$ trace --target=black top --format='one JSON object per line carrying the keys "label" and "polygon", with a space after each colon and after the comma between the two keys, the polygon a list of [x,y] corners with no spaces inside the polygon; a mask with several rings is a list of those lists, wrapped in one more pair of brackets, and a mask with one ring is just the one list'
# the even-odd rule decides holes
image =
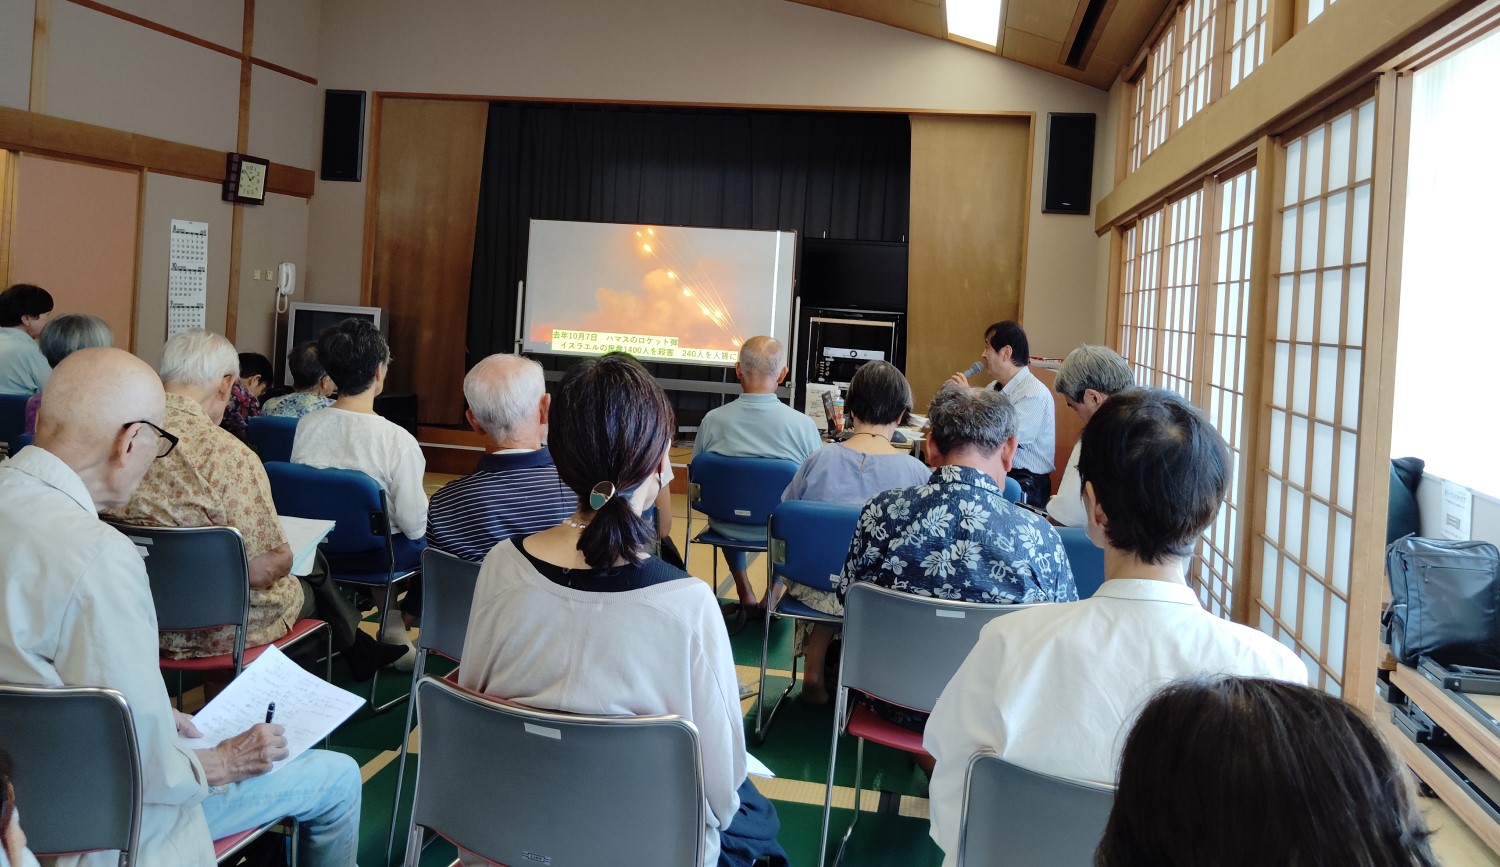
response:
{"label": "black top", "polygon": [[692,576],[655,556],[633,563],[601,570],[589,569],[568,569],[538,559],[527,550],[524,543],[530,536],[513,537],[515,546],[539,573],[554,584],[586,592],[622,592],[640,589]]}

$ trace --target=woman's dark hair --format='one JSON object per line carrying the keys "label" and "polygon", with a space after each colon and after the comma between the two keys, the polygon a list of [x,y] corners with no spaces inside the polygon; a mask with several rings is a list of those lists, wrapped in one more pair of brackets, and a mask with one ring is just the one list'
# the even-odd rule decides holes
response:
{"label": "woman's dark hair", "polygon": [[1167,390],[1138,388],[1125,390],[1107,400],[1094,414],[1084,430],[1078,467],[1081,484],[1092,481],[1094,495],[1108,520],[1105,530],[1110,547],[1133,554],[1148,564],[1160,563],[1170,556],[1187,556],[1218,511],[1228,488],[1228,452],[1222,438],[1202,414],[1176,394]]}
{"label": "woman's dark hair", "polygon": [[259,353],[243,353],[238,354],[239,362],[239,377],[246,380],[259,374],[263,383],[270,387],[274,378],[274,371],[271,361],[265,356]]}
{"label": "woman's dark hair", "polygon": [[985,332],[985,339],[996,353],[1008,345],[1011,349],[1011,363],[1023,367],[1029,365],[1029,343],[1025,332],[1016,321],[1006,320],[989,325]]}
{"label": "woman's dark hair", "polygon": [[588,512],[590,492],[601,483],[613,484],[616,492],[596,513],[581,535],[578,547],[591,569],[607,569],[620,560],[630,561],[650,549],[657,538],[655,528],[634,512],[628,500],[636,487],[658,473],[664,452],[669,447],[674,426],[674,413],[663,389],[637,361],[625,354],[612,354],[579,363],[565,374],[550,407],[548,444],[560,478],[578,496],[581,510]]}
{"label": "woman's dark hair", "polygon": [[326,373],[318,358],[317,345],[316,341],[305,341],[292,349],[287,355],[288,367],[292,374],[294,387],[299,390],[315,387]]}
{"label": "woman's dark hair", "polygon": [[367,320],[351,317],[323,331],[317,340],[317,354],[319,362],[336,385],[341,396],[351,396],[363,393],[372,386],[379,366],[388,362],[390,355],[387,342],[376,326]]}
{"label": "woman's dark hair", "polygon": [[898,424],[905,419],[913,404],[912,393],[908,382],[896,365],[883,361],[871,361],[861,366],[851,379],[846,398],[846,410],[856,419],[864,423],[877,425]]}
{"label": "woman's dark hair", "polygon": [[1137,719],[1123,749],[1114,807],[1095,857],[1095,867],[1189,867],[1359,865],[1363,867],[1437,867],[1427,842],[1428,830],[1415,805],[1406,772],[1360,711],[1319,691],[1279,681],[1252,677],[1170,684],[1149,701]]}
{"label": "woman's dark hair", "polygon": [[50,293],[40,287],[30,284],[19,283],[13,285],[0,294],[0,327],[15,327],[21,325],[23,316],[40,316],[54,310],[54,301]]}

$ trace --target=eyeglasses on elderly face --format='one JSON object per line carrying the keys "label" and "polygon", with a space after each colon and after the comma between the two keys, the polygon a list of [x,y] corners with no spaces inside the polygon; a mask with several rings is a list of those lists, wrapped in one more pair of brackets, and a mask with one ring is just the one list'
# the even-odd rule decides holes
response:
{"label": "eyeglasses on elderly face", "polygon": [[158,446],[156,458],[166,457],[177,445],[179,441],[178,437],[153,423],[144,419],[126,423],[122,429],[135,425],[144,425],[154,430],[158,436]]}

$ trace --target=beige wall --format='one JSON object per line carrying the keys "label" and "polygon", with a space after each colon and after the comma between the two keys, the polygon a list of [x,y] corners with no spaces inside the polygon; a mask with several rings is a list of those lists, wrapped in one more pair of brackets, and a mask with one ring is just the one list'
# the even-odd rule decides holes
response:
{"label": "beige wall", "polygon": [[159,364],[166,337],[167,294],[170,233],[170,222],[175,219],[208,222],[208,265],[205,328],[222,333],[225,327],[228,290],[228,273],[232,216],[229,206],[220,201],[220,186],[210,183],[155,173],[147,173],[143,218],[139,284],[140,290],[136,354],[154,366]]}
{"label": "beige wall", "polygon": [[[277,353],[276,336],[284,341],[284,334],[279,334],[282,324],[274,309],[276,294],[276,275],[279,263],[290,262],[297,268],[298,290],[289,300],[306,300],[302,287],[302,277],[306,272],[306,250],[308,222],[308,202],[298,197],[268,194],[265,205],[246,209],[243,225],[243,243],[241,259],[239,301],[235,343],[241,351],[262,353],[275,361]],[[262,273],[258,281],[254,275],[257,270]]]}
{"label": "beige wall", "polygon": [[[1105,93],[978,51],[844,15],[783,0],[558,0],[529,4],[449,0],[438,8],[394,0],[323,0],[318,75],[321,87],[393,92],[727,104],[981,112],[1035,112],[1042,124],[1048,111],[1104,113]],[[1042,338],[1037,351],[1057,355],[1084,339],[1102,339],[1103,324],[1094,264],[1097,248],[1090,218],[1039,213],[1045,135],[1037,135],[1034,147],[1024,306],[1027,326]],[[308,292],[312,301],[358,303],[361,272],[364,183],[319,182],[310,209]]]}
{"label": "beige wall", "polygon": [[28,104],[34,15],[34,0],[6,0],[0,3],[0,106],[25,110]]}
{"label": "beige wall", "polygon": [[86,312],[102,318],[110,325],[116,346],[129,349],[132,342],[131,320],[136,274],[136,226],[140,176],[137,171],[108,168],[23,154],[19,160],[10,281],[40,284],[53,295],[57,313]]}

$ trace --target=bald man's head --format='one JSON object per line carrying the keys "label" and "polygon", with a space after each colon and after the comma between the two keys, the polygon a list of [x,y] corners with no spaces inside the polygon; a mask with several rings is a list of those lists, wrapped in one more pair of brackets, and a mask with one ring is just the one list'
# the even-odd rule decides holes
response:
{"label": "bald man's head", "polygon": [[127,500],[159,449],[155,431],[141,432],[142,421],[162,426],[165,414],[164,393],[160,379],[151,367],[128,352],[113,348],[90,348],[72,353],[55,368],[43,391],[35,443],[68,463],[86,481],[98,507],[121,504]]}
{"label": "bald man's head", "polygon": [[740,350],[736,367],[742,386],[748,392],[765,392],[774,391],[787,367],[787,354],[782,342],[768,336],[755,336],[746,340]]}

